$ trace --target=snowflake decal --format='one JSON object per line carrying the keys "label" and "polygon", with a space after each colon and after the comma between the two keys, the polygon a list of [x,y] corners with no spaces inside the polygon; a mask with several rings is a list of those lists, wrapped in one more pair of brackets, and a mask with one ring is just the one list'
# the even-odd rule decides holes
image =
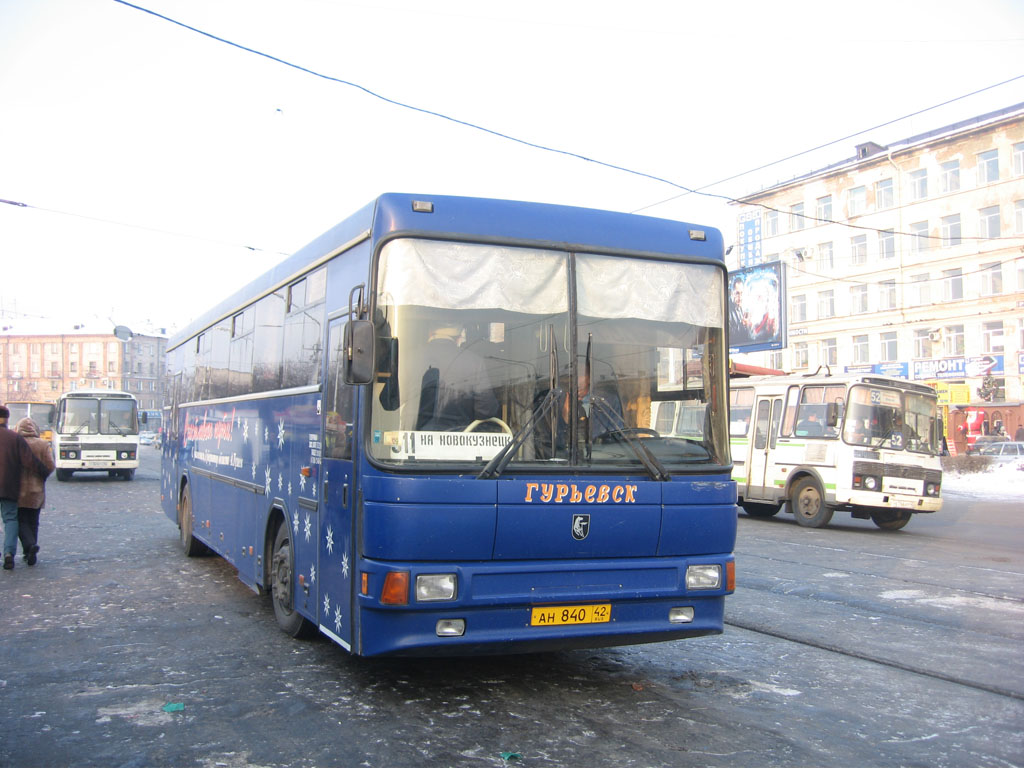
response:
{"label": "snowflake decal", "polygon": [[333,554],[333,548],[334,544],[333,537],[333,532],[332,527],[328,524],[326,534],[326,549],[329,554]]}
{"label": "snowflake decal", "polygon": [[331,612],[330,607],[330,602],[329,595],[325,593],[323,606],[324,608],[324,615],[329,616]]}
{"label": "snowflake decal", "polygon": [[306,542],[309,542],[311,537],[311,519],[309,514],[307,513],[305,517],[304,526],[304,534]]}
{"label": "snowflake decal", "polygon": [[277,480],[277,485],[278,491],[281,491],[283,486],[283,478],[282,474],[279,473]]}
{"label": "snowflake decal", "polygon": [[296,535],[298,534],[299,522],[298,512],[293,512],[293,529]]}
{"label": "snowflake decal", "polygon": [[290,497],[291,496],[293,492],[293,488],[292,483],[293,482],[289,481],[287,487],[287,493]]}
{"label": "snowflake decal", "polygon": [[281,420],[278,425],[278,431],[277,440],[279,449],[283,448],[285,440],[285,426],[283,420]]}
{"label": "snowflake decal", "polygon": [[342,556],[342,570],[343,578],[348,578],[350,566],[349,565],[349,560],[347,550]]}
{"label": "snowflake decal", "polygon": [[334,614],[334,624],[336,633],[340,634],[341,631],[342,619],[340,606],[336,606]]}
{"label": "snowflake decal", "polygon": [[315,585],[316,577],[316,569],[314,564],[311,564],[310,569],[310,583]]}
{"label": "snowflake decal", "polygon": [[299,478],[299,484],[300,492],[304,492],[306,484],[306,477],[300,473]]}
{"label": "snowflake decal", "polygon": [[253,461],[252,464],[251,469],[251,473],[253,480],[255,480],[257,468],[255,461]]}
{"label": "snowflake decal", "polygon": [[243,442],[247,442],[249,435],[249,430],[248,419],[245,419],[243,423],[242,428]]}
{"label": "snowflake decal", "polygon": [[265,471],[265,494],[269,496],[271,493],[271,477],[269,465]]}

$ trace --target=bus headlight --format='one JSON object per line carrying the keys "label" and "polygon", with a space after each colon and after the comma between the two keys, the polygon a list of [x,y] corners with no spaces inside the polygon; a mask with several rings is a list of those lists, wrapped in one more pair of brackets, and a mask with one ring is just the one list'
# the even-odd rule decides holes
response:
{"label": "bus headlight", "polygon": [[417,575],[415,585],[416,602],[426,602],[452,600],[457,596],[457,576],[453,572],[443,574],[423,574]]}
{"label": "bus headlight", "polygon": [[686,570],[686,588],[689,590],[714,590],[720,588],[722,580],[722,569],[720,565],[716,564],[689,565]]}
{"label": "bus headlight", "polygon": [[940,485],[936,483],[928,483],[926,486],[925,492],[927,496],[935,497],[939,497],[940,493]]}
{"label": "bus headlight", "polygon": [[852,486],[855,489],[862,489],[870,491],[876,491],[880,490],[881,484],[881,480],[878,476],[864,475],[854,475]]}

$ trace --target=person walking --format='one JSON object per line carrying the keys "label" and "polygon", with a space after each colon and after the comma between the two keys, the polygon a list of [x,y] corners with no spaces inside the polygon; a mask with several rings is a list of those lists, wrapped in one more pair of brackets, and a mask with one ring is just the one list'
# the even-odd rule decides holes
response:
{"label": "person walking", "polygon": [[45,501],[45,479],[55,468],[52,449],[49,442],[41,438],[37,426],[31,418],[26,417],[20,420],[15,427],[17,433],[24,437],[37,460],[47,468],[46,474],[40,474],[31,467],[23,464],[18,506],[18,535],[21,542],[23,557],[29,566],[35,565],[39,549],[38,540],[39,515]]}
{"label": "person walking", "polygon": [[18,541],[18,503],[21,485],[22,467],[34,468],[37,473],[45,477],[51,471],[37,459],[25,439],[20,434],[7,428],[10,412],[5,406],[0,406],[0,515],[4,528],[4,551],[3,570],[12,570],[14,566],[14,556]]}

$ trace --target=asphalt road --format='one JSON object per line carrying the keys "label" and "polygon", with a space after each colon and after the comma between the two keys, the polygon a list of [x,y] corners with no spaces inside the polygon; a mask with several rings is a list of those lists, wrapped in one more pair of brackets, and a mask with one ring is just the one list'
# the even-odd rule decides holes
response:
{"label": "asphalt road", "polygon": [[0,573],[0,766],[588,766],[1024,766],[1024,521],[1019,500],[997,503],[948,498],[944,512],[889,533],[837,513],[828,530],[802,530],[786,514],[766,521],[740,517],[737,592],[728,603],[726,632],[722,636],[627,648],[457,660],[369,660],[352,658],[327,640],[294,641],[277,630],[269,602],[241,585],[231,567],[217,557],[186,559],[181,552],[175,526],[160,512],[158,452],[153,450],[132,483],[78,475],[69,483],[50,482],[42,519],[40,564]]}

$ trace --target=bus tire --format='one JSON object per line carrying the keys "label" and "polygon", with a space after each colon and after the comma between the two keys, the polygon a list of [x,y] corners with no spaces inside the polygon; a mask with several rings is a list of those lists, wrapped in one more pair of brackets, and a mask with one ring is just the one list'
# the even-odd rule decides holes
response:
{"label": "bus tire", "polygon": [[184,552],[189,557],[196,557],[204,554],[208,551],[207,546],[193,536],[194,520],[190,488],[187,484],[183,490],[179,510],[179,522],[180,537]]}
{"label": "bus tire", "polygon": [[748,516],[756,518],[767,518],[775,516],[780,510],[780,506],[776,505],[762,503],[748,502],[743,502],[741,505],[744,511]]}
{"label": "bus tire", "polygon": [[830,522],[833,512],[826,504],[824,495],[817,480],[810,476],[804,476],[797,481],[793,487],[790,499],[790,509],[799,525],[806,527],[818,528],[826,526]]}
{"label": "bus tire", "polygon": [[71,470],[63,469],[56,469],[56,479],[62,482],[67,481],[71,478],[72,474]]}
{"label": "bus tire", "polygon": [[275,615],[279,627],[290,636],[294,638],[303,638],[311,636],[315,630],[315,626],[295,610],[293,603],[294,583],[294,567],[290,531],[287,523],[282,523],[278,528],[275,538],[271,563],[271,597]]}
{"label": "bus tire", "polygon": [[899,530],[906,526],[911,517],[911,513],[906,511],[898,510],[888,510],[872,513],[871,518],[875,525],[881,529],[889,531]]}

